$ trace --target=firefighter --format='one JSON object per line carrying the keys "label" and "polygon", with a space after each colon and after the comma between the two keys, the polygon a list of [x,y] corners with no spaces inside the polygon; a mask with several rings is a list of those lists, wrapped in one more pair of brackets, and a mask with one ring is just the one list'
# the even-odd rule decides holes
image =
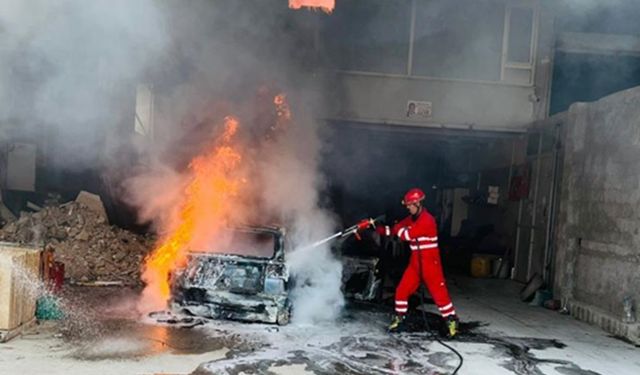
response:
{"label": "firefighter", "polygon": [[411,254],[409,263],[396,290],[395,299],[395,314],[388,328],[390,332],[397,332],[402,330],[406,314],[408,310],[408,301],[410,296],[418,290],[421,280],[424,281],[438,309],[446,324],[448,337],[456,336],[458,329],[458,319],[446,286],[441,263],[437,239],[437,225],[433,216],[423,207],[422,203],[425,198],[425,193],[416,187],[406,192],[402,203],[408,210],[410,215],[393,226],[379,226],[375,229],[379,234],[387,236],[397,236],[400,240],[408,242],[411,250]]}

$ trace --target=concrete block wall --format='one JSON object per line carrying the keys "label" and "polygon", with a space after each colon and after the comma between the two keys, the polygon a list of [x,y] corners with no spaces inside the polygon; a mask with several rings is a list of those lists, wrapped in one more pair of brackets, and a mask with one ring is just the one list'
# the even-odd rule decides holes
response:
{"label": "concrete block wall", "polygon": [[[570,107],[565,125],[563,174],[558,221],[555,266],[555,295],[569,306],[573,305],[582,312],[573,315],[579,318],[597,314],[608,319],[584,319],[604,327],[620,327],[611,321],[622,322],[623,314],[623,299],[628,296],[635,300],[636,310],[640,305],[640,87],[617,93],[593,103],[576,103]],[[640,341],[637,329],[616,329],[612,333],[625,335],[631,340]]]}

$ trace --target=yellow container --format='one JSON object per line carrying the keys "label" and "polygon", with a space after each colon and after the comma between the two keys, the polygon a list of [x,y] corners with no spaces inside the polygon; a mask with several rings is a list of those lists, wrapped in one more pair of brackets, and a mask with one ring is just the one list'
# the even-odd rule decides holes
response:
{"label": "yellow container", "polygon": [[471,274],[473,277],[482,278],[489,277],[491,273],[491,260],[489,257],[477,255],[473,255],[471,262]]}
{"label": "yellow container", "polygon": [[35,316],[36,301],[40,282],[40,259],[41,249],[30,246],[0,242],[0,330],[12,330],[33,320]]}

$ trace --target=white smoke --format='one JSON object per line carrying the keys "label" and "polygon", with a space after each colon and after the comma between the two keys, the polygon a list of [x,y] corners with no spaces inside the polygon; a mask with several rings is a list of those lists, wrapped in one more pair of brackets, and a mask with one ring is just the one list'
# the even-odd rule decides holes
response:
{"label": "white smoke", "polygon": [[[255,96],[261,85],[276,87],[296,99],[292,106],[294,117],[291,129],[273,143],[247,156],[259,156],[246,167],[260,180],[260,187],[252,193],[259,196],[264,212],[248,213],[251,217],[276,218],[287,227],[293,249],[331,234],[334,228],[333,216],[319,207],[323,182],[318,170],[320,143],[313,115],[305,108],[311,100],[319,110],[323,102],[306,94],[316,88],[307,71],[292,61],[292,57],[307,53],[299,47],[308,47],[309,39],[290,31],[306,29],[292,15],[304,17],[310,13],[289,11],[286,1],[256,1],[248,2],[192,1],[187,4],[144,0],[0,0],[0,111],[0,125],[12,124],[17,131],[41,135],[47,166],[76,170],[91,168],[114,170],[113,179],[135,174],[125,185],[129,200],[138,207],[140,220],[153,223],[156,230],[167,231],[167,218],[174,217],[189,176],[185,171],[189,156],[195,156],[208,136],[216,136],[216,127],[226,115],[239,115],[243,127],[256,127],[259,134],[263,125],[256,119]],[[342,305],[340,290],[341,267],[326,247],[303,252],[293,251],[288,261],[303,286],[294,292],[296,317],[302,321],[333,317]],[[133,132],[136,85],[140,83],[151,83],[155,94],[156,115],[154,139],[135,139],[143,155],[143,166],[118,151],[136,137]],[[251,212],[252,206],[239,201],[238,208]],[[15,136],[3,127],[4,138]],[[192,144],[188,139],[194,132],[198,135]]]}
{"label": "white smoke", "polygon": [[[140,208],[140,219],[153,222],[158,231],[169,232],[167,217],[174,217],[191,174],[186,172],[185,156],[194,156],[206,150],[206,138],[218,135],[223,116],[231,115],[239,118],[241,135],[235,141],[243,158],[241,169],[248,182],[243,194],[234,201],[233,221],[259,224],[281,224],[287,228],[289,251],[287,262],[297,279],[297,286],[293,292],[294,321],[306,323],[335,318],[344,304],[341,288],[342,266],[330,252],[329,245],[312,249],[299,250],[306,245],[331,234],[335,229],[335,220],[332,214],[319,206],[325,182],[319,171],[320,153],[322,145],[319,135],[320,128],[310,107],[320,111],[324,103],[317,96],[317,83],[291,59],[292,35],[282,29],[279,20],[293,14],[284,3],[254,1],[250,4],[236,3],[195,2],[189,7],[177,7],[171,19],[173,44],[180,46],[176,65],[188,67],[182,76],[158,89],[155,100],[157,129],[154,147],[148,153],[151,159],[142,170],[126,182],[129,201]],[[271,126],[269,114],[273,109],[273,94],[284,92],[290,100],[292,119],[287,130],[265,142],[262,133]]]}
{"label": "white smoke", "polygon": [[135,98],[135,85],[150,63],[156,61],[166,46],[163,17],[155,1],[99,0],[86,1],[80,0],[0,0],[0,103],[0,123],[16,126],[22,134],[40,134],[48,158],[47,163],[74,169],[91,167],[100,158],[109,156],[108,139],[120,141],[115,134],[125,124],[133,124],[132,108]]}
{"label": "white smoke", "polygon": [[[293,126],[288,133],[268,150],[258,167],[262,174],[263,187],[262,194],[267,210],[285,219],[290,226],[290,239],[293,251],[287,256],[287,262],[296,280],[296,286],[292,294],[294,309],[293,322],[307,324],[336,318],[344,305],[344,300],[341,290],[342,264],[331,253],[329,244],[312,248],[306,246],[330,235],[334,230],[336,221],[331,213],[319,207],[319,194],[323,189],[324,182],[319,170],[319,159],[322,143],[320,142],[317,125],[310,115],[302,107],[296,112],[294,107]],[[299,98],[305,95],[294,95]]]}
{"label": "white smoke", "polygon": [[126,194],[125,199],[138,208],[137,215],[140,222],[153,224],[155,230],[160,231],[168,229],[170,225],[171,218],[175,216],[181,202],[188,179],[188,176],[173,169],[154,160],[153,165],[139,166],[132,174],[132,176],[123,182],[123,192]]}
{"label": "white smoke", "polygon": [[[335,230],[336,220],[330,212],[320,207],[321,193],[324,187],[324,180],[319,170],[319,159],[322,146],[319,133],[319,126],[305,108],[305,101],[316,102],[308,97],[306,91],[291,90],[290,96],[296,98],[292,104],[292,119],[287,130],[269,141],[262,139],[256,149],[251,149],[239,139],[236,145],[243,157],[243,163],[240,171],[248,180],[241,195],[233,201],[234,210],[229,218],[232,222],[262,225],[278,224],[285,226],[288,238],[286,260],[296,281],[296,286],[292,292],[294,322],[305,324],[336,318],[345,302],[341,290],[342,266],[330,251],[330,244],[309,249],[305,246],[328,236]],[[156,162],[127,181],[128,197],[139,208],[140,217],[144,220],[151,220],[159,231],[167,233],[174,218],[184,196],[184,188],[193,176],[188,172],[184,173]],[[264,126],[249,121],[240,123],[240,129],[248,133]],[[211,234],[216,233],[212,226]],[[246,105],[232,106],[242,108]]]}

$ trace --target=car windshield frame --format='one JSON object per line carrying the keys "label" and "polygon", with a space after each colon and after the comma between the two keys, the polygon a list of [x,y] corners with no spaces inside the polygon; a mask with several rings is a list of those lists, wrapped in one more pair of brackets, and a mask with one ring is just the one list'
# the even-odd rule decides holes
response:
{"label": "car windshield frame", "polygon": [[227,229],[227,232],[236,232],[253,234],[258,235],[268,235],[272,237],[273,241],[273,250],[270,256],[248,255],[240,253],[226,252],[211,250],[213,251],[206,251],[200,250],[190,251],[191,254],[196,255],[221,256],[232,257],[237,257],[241,258],[266,261],[271,260],[275,260],[283,258],[284,252],[283,248],[284,244],[282,232],[274,228],[256,227],[236,227]]}

